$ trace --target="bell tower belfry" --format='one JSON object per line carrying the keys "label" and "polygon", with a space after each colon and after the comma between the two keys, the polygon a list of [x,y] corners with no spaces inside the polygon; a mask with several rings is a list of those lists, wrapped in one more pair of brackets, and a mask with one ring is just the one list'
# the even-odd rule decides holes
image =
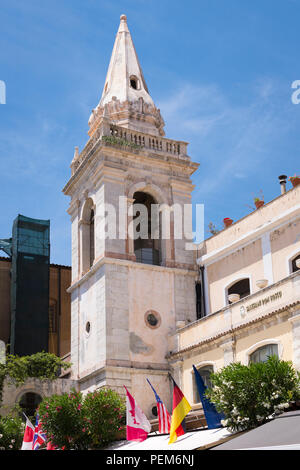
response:
{"label": "bell tower belfry", "polygon": [[[72,283],[69,289],[71,296],[71,348],[72,378],[77,379],[81,390],[85,391],[107,386],[123,393],[123,385],[132,390],[140,405],[151,419],[155,402],[152,392],[147,389],[147,377],[170,409],[171,401],[168,373],[170,369],[167,356],[170,351],[169,335],[175,332],[177,323],[196,320],[195,281],[197,274],[193,251],[188,249],[183,229],[178,236],[178,217],[182,223],[184,216],[184,206],[190,204],[193,187],[190,177],[198,167],[187,154],[187,143],[164,138],[164,122],[149,93],[127,24],[126,16],[122,14],[100,102],[92,112],[89,121],[89,140],[80,154],[77,147],[71,165],[71,178],[62,191],[71,198],[69,210],[72,226]],[[142,236],[133,236],[134,230],[142,232],[138,219],[142,212],[141,207],[150,210],[153,206],[157,212],[157,224],[147,215],[147,224]]]}

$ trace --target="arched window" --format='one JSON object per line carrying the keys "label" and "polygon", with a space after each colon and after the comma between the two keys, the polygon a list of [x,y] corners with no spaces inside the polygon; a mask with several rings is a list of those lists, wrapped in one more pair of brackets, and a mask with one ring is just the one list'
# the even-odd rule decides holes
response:
{"label": "arched window", "polygon": [[[213,366],[211,365],[206,365],[197,369],[206,387],[210,388],[212,387],[212,383],[211,382],[210,377],[213,372]],[[193,372],[193,399],[194,403],[200,403],[201,399],[198,390],[195,375]]]}
{"label": "arched window", "polygon": [[139,81],[137,77],[133,75],[131,75],[129,80],[130,82],[130,87],[136,90],[140,88],[139,83]]}
{"label": "arched window", "polygon": [[95,212],[93,200],[90,197],[85,203],[82,214],[82,218],[80,222],[81,232],[81,246],[82,268],[82,272],[86,272],[93,264],[95,257]]}
{"label": "arched window", "polygon": [[29,417],[33,417],[39,404],[41,403],[42,399],[42,398],[39,394],[32,392],[28,392],[23,395],[22,396],[19,402],[19,404],[23,412]]}
{"label": "arched window", "polygon": [[[296,255],[291,261],[291,272],[293,273],[299,270],[300,270],[300,254]],[[299,267],[297,265],[298,263]]]}
{"label": "arched window", "polygon": [[160,223],[160,219],[158,211],[154,210],[158,207],[156,202],[151,195],[143,192],[136,192],[134,195],[133,214],[134,213],[133,219],[134,231],[134,252],[136,257],[136,261],[142,263],[156,265],[160,265],[161,263]]}
{"label": "arched window", "polygon": [[238,294],[240,299],[241,299],[250,295],[250,282],[249,278],[245,278],[236,282],[228,288],[227,289],[227,296],[228,302],[230,305],[233,301],[229,300],[229,296],[233,294]]}
{"label": "arched window", "polygon": [[249,357],[249,362],[252,363],[265,362],[267,361],[269,357],[274,355],[278,357],[278,345],[276,344],[267,344],[255,350]]}

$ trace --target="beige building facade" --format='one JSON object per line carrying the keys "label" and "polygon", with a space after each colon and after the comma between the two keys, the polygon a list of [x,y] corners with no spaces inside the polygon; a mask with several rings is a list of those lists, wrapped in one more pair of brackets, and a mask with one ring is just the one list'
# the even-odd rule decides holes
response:
{"label": "beige building facade", "polygon": [[281,359],[291,361],[296,369],[300,369],[300,186],[291,189],[205,241],[198,248],[197,264],[203,272],[202,281],[205,300],[205,315],[194,323],[186,325],[169,338],[170,349],[169,360],[177,374],[185,394],[192,404],[196,407],[199,400],[195,386],[193,370],[193,364],[207,377],[233,361],[248,365],[250,361],[264,361],[270,354],[275,354]]}

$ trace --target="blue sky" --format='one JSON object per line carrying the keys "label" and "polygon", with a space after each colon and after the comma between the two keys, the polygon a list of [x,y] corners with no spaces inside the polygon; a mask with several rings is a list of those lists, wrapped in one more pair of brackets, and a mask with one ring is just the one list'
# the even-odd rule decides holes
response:
{"label": "blue sky", "polygon": [[101,0],[0,0],[1,19],[0,38],[0,80],[5,81],[7,89],[7,103],[0,106],[1,207],[0,216],[0,238],[11,237],[12,222],[18,213],[31,217],[51,219],[51,262],[70,265],[71,246],[69,217],[66,211],[70,201],[61,191],[68,179],[75,146],[83,147],[87,141],[88,117],[100,98],[120,16],[125,13],[151,96],[160,109],[166,123],[166,136],[190,142],[189,155],[201,165],[193,179],[195,186],[192,202],[205,204],[205,231],[210,220],[220,229],[225,216],[237,220],[250,212],[254,197],[262,190],[266,202],[281,194],[277,176],[299,174],[300,127],[300,106],[292,103],[292,81],[300,79],[299,36],[300,0],[154,0],[105,1]]}

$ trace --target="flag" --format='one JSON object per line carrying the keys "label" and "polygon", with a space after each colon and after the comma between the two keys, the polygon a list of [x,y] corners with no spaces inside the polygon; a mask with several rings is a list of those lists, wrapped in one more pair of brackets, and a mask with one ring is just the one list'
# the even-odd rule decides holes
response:
{"label": "flag", "polygon": [[147,380],[154,393],[156,400],[157,404],[157,408],[159,423],[159,433],[165,434],[169,434],[170,431],[171,419],[170,415],[167,410],[165,406],[153,387],[148,379]]}
{"label": "flag", "polygon": [[48,441],[46,449],[49,450],[57,450],[57,447],[53,445],[51,441]]}
{"label": "flag", "polygon": [[127,440],[132,441],[142,442],[147,438],[148,434],[151,430],[151,425],[146,417],[143,412],[136,403],[132,395],[128,391],[124,385],[126,392],[126,436]]}
{"label": "flag", "polygon": [[200,397],[202,404],[208,428],[208,429],[212,429],[222,427],[221,420],[225,419],[224,413],[218,413],[216,409],[214,404],[210,402],[210,400],[205,396],[205,392],[207,388],[204,383],[202,378],[195,366],[193,364],[193,368],[195,376],[197,386]]}
{"label": "flag", "polygon": [[46,442],[46,434],[42,431],[41,426],[41,425],[39,422],[39,414],[37,413],[36,419],[36,423],[35,428],[33,442],[32,446],[32,450],[38,450],[40,446]]}
{"label": "flag", "polygon": [[25,430],[24,435],[21,450],[32,450],[34,434],[34,427],[25,414],[26,420]]}
{"label": "flag", "polygon": [[173,407],[171,421],[170,435],[169,444],[174,443],[177,439],[177,438],[185,433],[184,424],[183,422],[185,417],[191,409],[191,407],[184,395],[175,382],[172,377],[174,387],[173,390]]}

